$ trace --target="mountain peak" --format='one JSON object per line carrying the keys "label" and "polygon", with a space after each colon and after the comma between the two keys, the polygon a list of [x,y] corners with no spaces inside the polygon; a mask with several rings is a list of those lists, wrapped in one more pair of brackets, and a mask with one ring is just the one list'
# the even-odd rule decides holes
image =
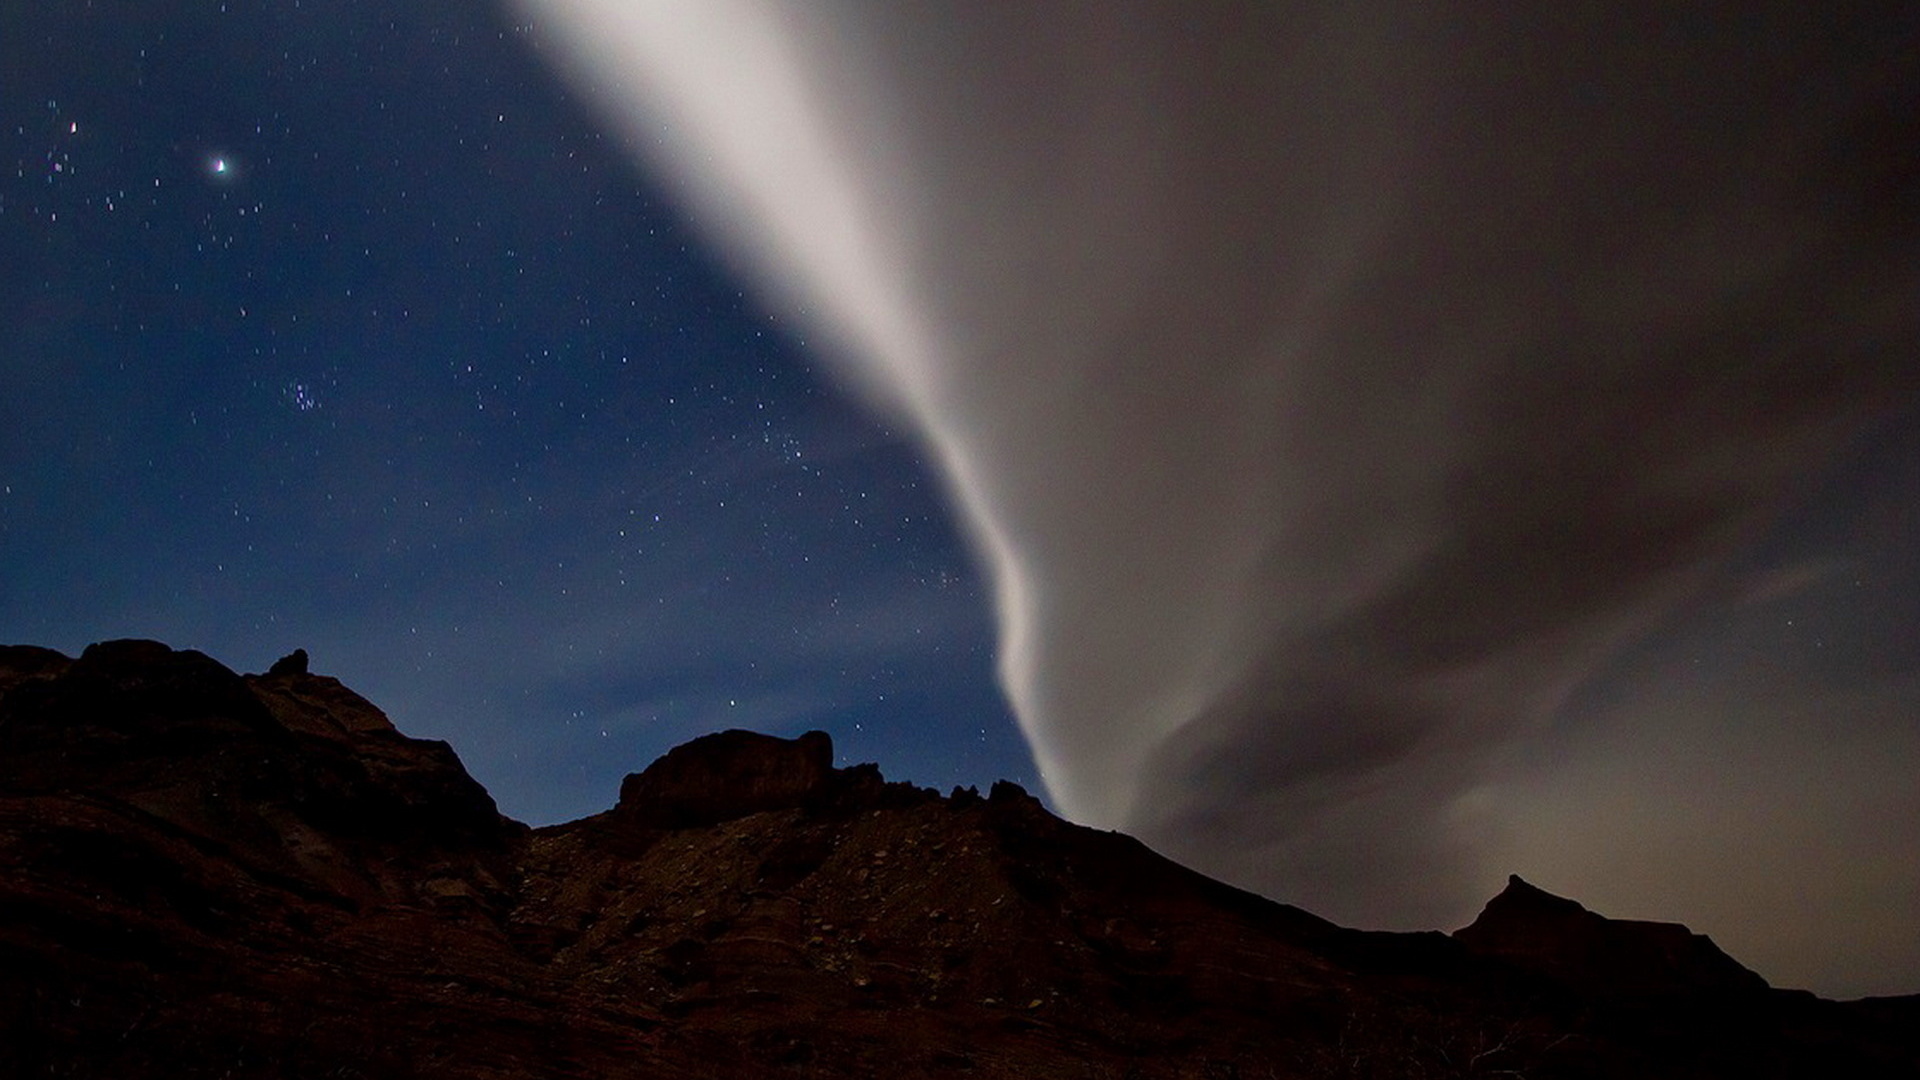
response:
{"label": "mountain peak", "polygon": [[1512,874],[1504,891],[1492,898],[1472,924],[1455,932],[1454,937],[1474,951],[1544,974],[1584,992],[1608,996],[1664,997],[1767,990],[1766,981],[1728,956],[1707,937],[1676,923],[1610,919],[1591,911],[1577,902],[1541,889]]}
{"label": "mountain peak", "polygon": [[1517,874],[1510,874],[1505,888],[1488,902],[1485,912],[1495,913],[1499,918],[1522,918],[1554,915],[1570,917],[1588,911],[1578,902],[1546,891],[1528,882]]}

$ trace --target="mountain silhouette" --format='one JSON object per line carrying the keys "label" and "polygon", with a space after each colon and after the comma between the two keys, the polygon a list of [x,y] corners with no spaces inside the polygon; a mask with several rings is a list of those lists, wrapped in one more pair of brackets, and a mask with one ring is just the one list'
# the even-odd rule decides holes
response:
{"label": "mountain silhouette", "polygon": [[578,821],[537,829],[506,819],[445,743],[407,738],[373,705],[294,654],[262,675],[240,676],[202,654],[146,641],[113,641],[70,657],[32,646],[0,647],[0,1031],[0,1075],[27,1077],[1021,1077],[1912,1077],[1920,1074],[1920,997],[1837,1003],[1774,988],[1684,926],[1611,920],[1514,879],[1472,925],[1453,934],[1356,931],[1201,876],[1124,836],[1065,823],[1012,783],[941,793],[885,779],[875,764],[838,768],[824,732],[791,739],[731,730],[692,740],[626,780],[614,808]]}

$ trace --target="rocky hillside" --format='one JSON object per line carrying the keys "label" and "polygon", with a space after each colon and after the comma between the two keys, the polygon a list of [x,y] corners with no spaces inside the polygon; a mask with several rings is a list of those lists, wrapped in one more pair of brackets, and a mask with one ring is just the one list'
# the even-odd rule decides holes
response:
{"label": "rocky hillside", "polygon": [[922,1077],[1916,1077],[1920,1067],[1920,998],[1839,1004],[1776,990],[1683,926],[1610,921],[1517,880],[1456,935],[1356,932],[1191,873],[1124,836],[1067,825],[1014,785],[942,794],[885,780],[875,765],[836,768],[824,733],[789,741],[736,730],[694,740],[625,781],[616,807],[581,821],[536,830],[504,818],[447,745],[403,736],[377,708],[293,655],[263,675],[239,676],[207,657],[145,641],[96,644],[76,659],[33,647],[0,648],[0,1031],[0,1077]]}

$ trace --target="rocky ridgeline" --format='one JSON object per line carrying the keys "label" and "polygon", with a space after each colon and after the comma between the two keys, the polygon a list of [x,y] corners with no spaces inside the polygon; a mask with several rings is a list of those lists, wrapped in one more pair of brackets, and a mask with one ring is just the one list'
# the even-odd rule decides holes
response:
{"label": "rocky ridgeline", "polygon": [[1920,1000],[1838,1004],[1775,990],[1684,926],[1609,920],[1515,879],[1471,926],[1454,935],[1354,932],[1184,870],[1124,836],[1067,825],[1011,783],[946,795],[884,779],[875,765],[837,768],[825,733],[790,740],[734,730],[698,738],[625,780],[614,809],[568,824],[533,830],[503,817],[445,743],[407,738],[374,706],[293,654],[262,675],[240,676],[201,654],[129,640],[92,646],[76,659],[35,647],[0,648],[0,1032],[0,1076],[179,1077],[1747,1077],[1920,1075]]}

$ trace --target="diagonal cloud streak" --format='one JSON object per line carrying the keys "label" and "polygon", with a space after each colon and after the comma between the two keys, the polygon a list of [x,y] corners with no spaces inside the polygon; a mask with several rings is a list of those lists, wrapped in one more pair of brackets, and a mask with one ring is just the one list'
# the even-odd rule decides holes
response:
{"label": "diagonal cloud streak", "polygon": [[1488,886],[1477,794],[1504,752],[1545,727],[1621,650],[1674,619],[1859,434],[1913,398],[1919,328],[1914,99],[1920,42],[1909,5],[1756,3],[1737,17],[1644,2],[1585,6],[1248,3],[855,4],[847,0],[530,0],[527,7],[570,66],[747,271],[825,337],[856,386],[913,424],[936,460],[996,586],[1001,675],[1055,802],[1079,821],[1128,829],[1199,867],[1344,920],[1401,927],[1460,922]]}

